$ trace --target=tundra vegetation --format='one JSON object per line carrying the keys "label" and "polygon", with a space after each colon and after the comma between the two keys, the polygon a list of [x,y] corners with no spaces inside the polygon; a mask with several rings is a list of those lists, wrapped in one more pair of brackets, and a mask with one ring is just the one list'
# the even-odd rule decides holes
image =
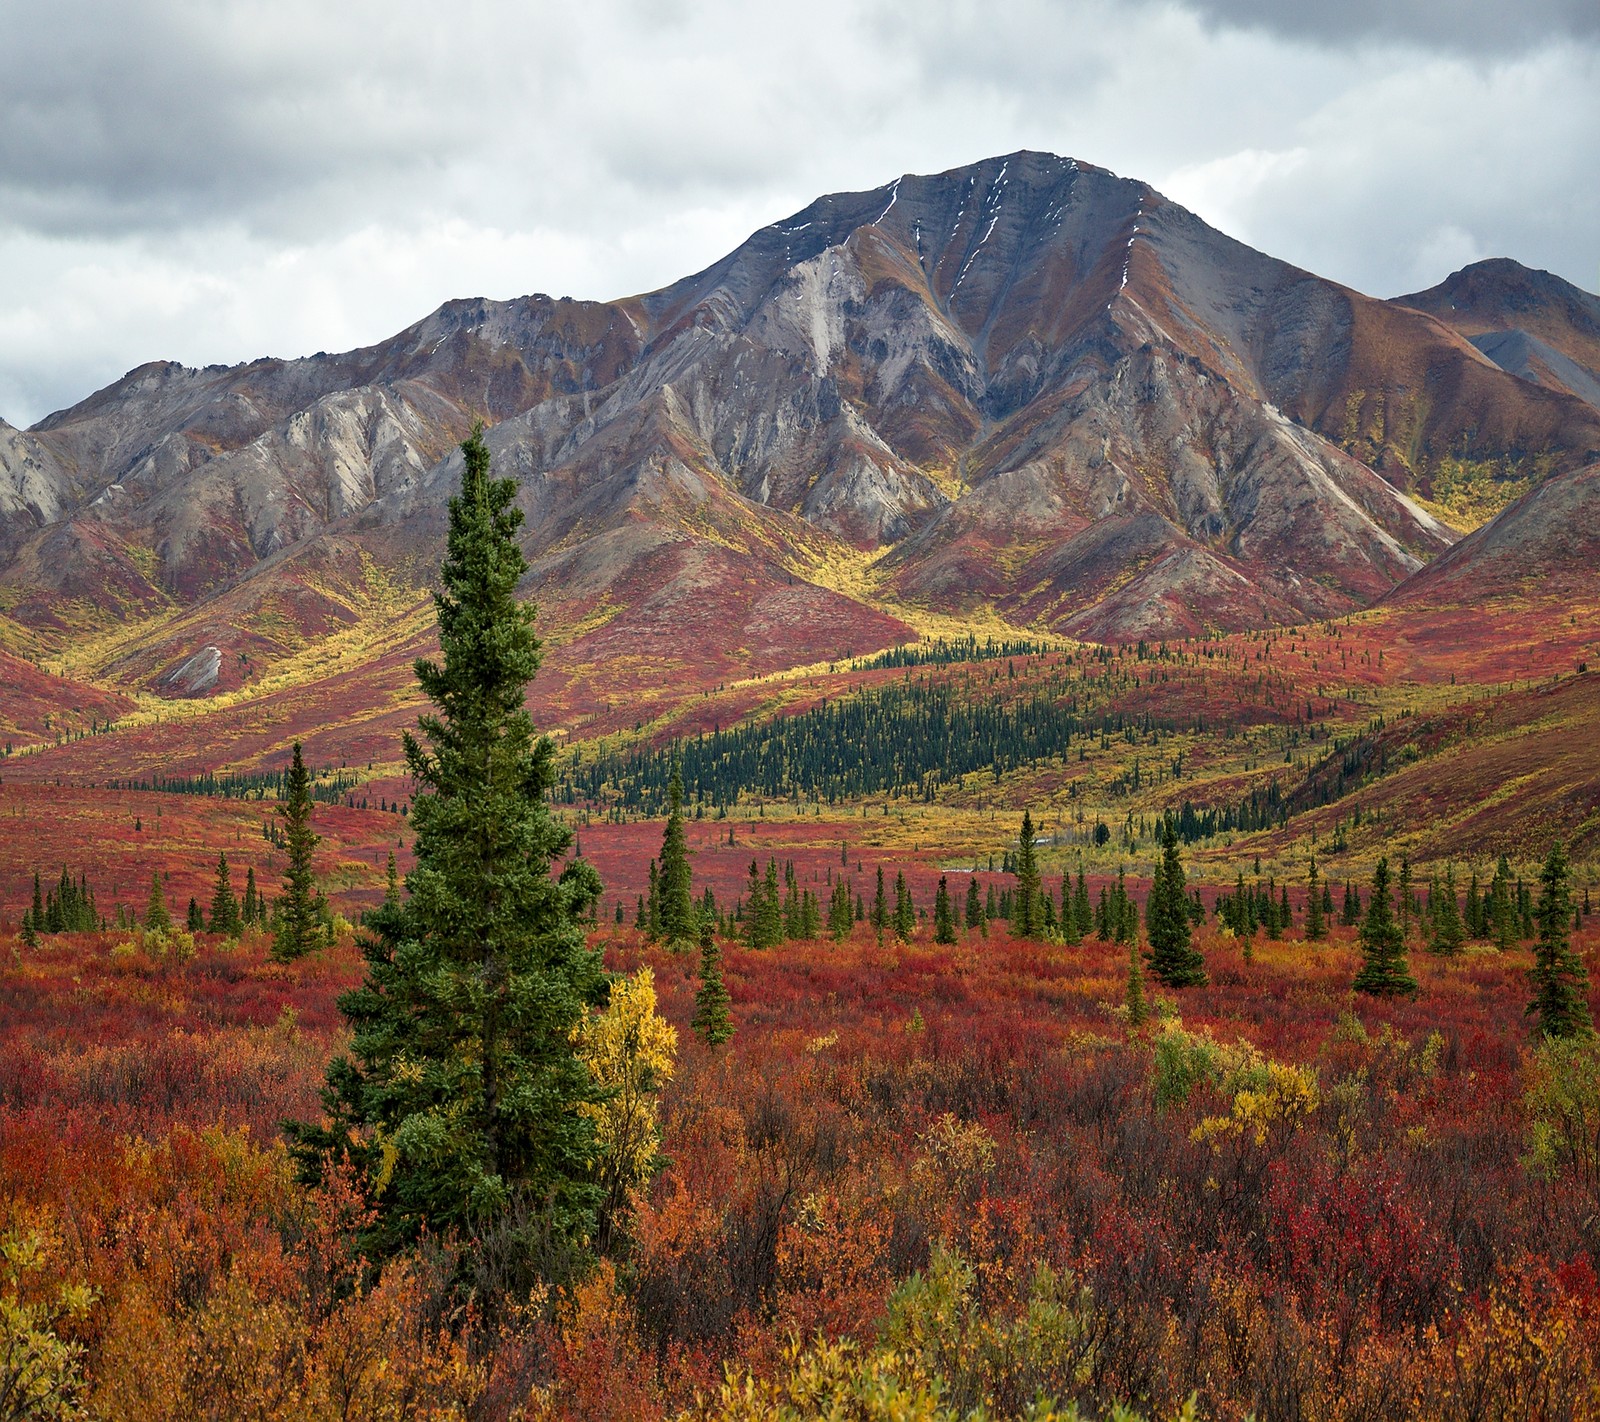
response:
{"label": "tundra vegetation", "polygon": [[[112,786],[27,781],[0,786],[15,928],[0,933],[0,1417],[713,1419],[1600,1417],[1600,1058],[1594,1027],[1593,816],[1561,806],[1563,719],[1594,692],[1587,676],[1477,686],[1511,730],[1474,739],[1472,696],[1389,676],[1382,625],[1363,621],[1135,648],[945,646],[695,696],[653,729],[542,740],[523,696],[539,665],[508,488],[472,438],[438,601],[442,655],[416,667],[432,707],[397,768],[282,746],[273,767]],[[1444,795],[1442,758],[1457,777],[1520,765],[1477,802]]]}

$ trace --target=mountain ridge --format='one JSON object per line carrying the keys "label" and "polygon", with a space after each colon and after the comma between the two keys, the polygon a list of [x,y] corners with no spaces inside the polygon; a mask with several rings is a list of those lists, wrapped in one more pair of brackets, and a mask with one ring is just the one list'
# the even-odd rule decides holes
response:
{"label": "mountain ridge", "polygon": [[169,693],[212,612],[209,646],[265,658],[359,615],[360,590],[375,573],[426,584],[467,430],[485,420],[498,469],[518,476],[532,593],[556,626],[582,627],[607,608],[602,640],[632,637],[663,590],[716,603],[747,585],[775,656],[833,655],[842,645],[807,645],[807,625],[899,637],[924,617],[977,616],[1093,639],[1163,635],[1332,615],[1376,602],[1454,541],[1455,530],[1425,507],[1438,469],[1566,471],[1600,456],[1600,410],[1506,371],[1432,312],[1365,297],[1228,239],[1147,185],[1074,160],[1023,152],[858,193],[823,196],[679,283],[610,303],[529,297],[452,300],[384,342],[352,352],[193,370],[155,361],[25,432],[0,432],[0,585],[11,646],[59,647],[100,600],[137,625],[127,653],[95,671]]}

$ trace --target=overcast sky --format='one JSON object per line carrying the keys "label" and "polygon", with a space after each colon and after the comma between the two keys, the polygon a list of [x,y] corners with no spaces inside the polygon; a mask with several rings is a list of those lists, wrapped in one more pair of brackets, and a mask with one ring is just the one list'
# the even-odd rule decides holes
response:
{"label": "overcast sky", "polygon": [[1148,181],[1226,231],[1272,253],[1379,296],[1421,288],[1480,256],[1509,255],[1595,290],[1600,284],[1600,7],[1596,0],[824,0],[778,6],[744,0],[124,0],[0,0],[0,416],[26,426],[152,358],[199,364],[351,348],[392,334],[452,296],[550,294],[606,298],[654,288],[710,263],[750,233],[825,192],[874,187],[903,172],[933,172],[1028,146],[1075,157]]}

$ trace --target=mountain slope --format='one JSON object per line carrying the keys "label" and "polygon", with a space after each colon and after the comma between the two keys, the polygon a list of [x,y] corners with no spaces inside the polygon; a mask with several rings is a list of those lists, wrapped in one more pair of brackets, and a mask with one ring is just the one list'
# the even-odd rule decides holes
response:
{"label": "mountain slope", "polygon": [[152,364],[12,440],[17,534],[0,552],[0,590],[13,622],[47,645],[81,637],[101,607],[128,630],[95,670],[170,693],[229,691],[360,612],[374,578],[424,585],[436,564],[463,434],[484,419],[498,469],[519,477],[532,593],[574,668],[605,657],[661,657],[664,675],[721,677],[743,665],[808,661],[901,638],[926,616],[988,616],[1096,639],[1153,636],[1330,615],[1372,603],[1450,544],[1455,534],[1416,503],[1446,459],[1471,458],[1512,479],[1537,455],[1543,469],[1572,470],[1600,454],[1600,410],[1506,373],[1433,314],[1361,296],[1235,243],[1145,185],[1069,159],[1022,153],[819,201],[756,234],[716,264],[661,291],[614,302],[460,300],[368,350],[199,371]]}
{"label": "mountain slope", "polygon": [[1518,500],[1491,522],[1477,530],[1395,589],[1388,600],[1403,604],[1481,603],[1491,597],[1523,597],[1593,602],[1600,590],[1600,463],[1554,476]]}
{"label": "mountain slope", "polygon": [[1531,269],[1504,258],[1478,262],[1452,274],[1444,282],[1425,291],[1395,298],[1395,304],[1427,312],[1462,334],[1501,368],[1550,390],[1573,395],[1600,409],[1600,299],[1545,271]]}

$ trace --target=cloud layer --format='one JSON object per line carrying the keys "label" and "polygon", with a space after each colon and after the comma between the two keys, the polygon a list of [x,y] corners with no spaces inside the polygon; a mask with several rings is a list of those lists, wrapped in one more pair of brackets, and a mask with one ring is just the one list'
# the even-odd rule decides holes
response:
{"label": "cloud layer", "polygon": [[1476,256],[1505,253],[1595,288],[1600,257],[1600,14],[1589,0],[1331,6],[1251,0],[1115,3],[1110,0],[818,0],[796,11],[718,0],[597,0],[580,7],[481,0],[448,9],[411,0],[127,0],[62,0],[50,7],[0,0],[9,61],[0,95],[0,415],[27,424],[152,358],[199,363],[342,348],[383,338],[452,296],[548,292],[605,298],[657,286],[711,262],[753,230],[827,191],[875,186],[904,171],[934,171],[1024,146],[1062,152],[1149,180],[1234,236],[1380,295],[1427,286]]}

